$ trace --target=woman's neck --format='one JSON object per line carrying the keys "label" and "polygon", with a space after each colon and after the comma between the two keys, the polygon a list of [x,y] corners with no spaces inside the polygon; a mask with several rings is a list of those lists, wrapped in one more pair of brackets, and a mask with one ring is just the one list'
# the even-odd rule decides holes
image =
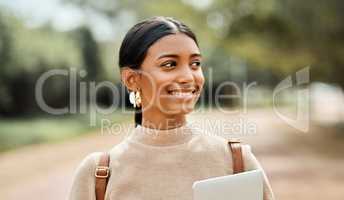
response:
{"label": "woman's neck", "polygon": [[167,115],[162,114],[164,113],[156,112],[151,112],[147,110],[148,111],[143,111],[142,116],[142,126],[145,127],[153,129],[159,129],[163,130],[172,129],[179,127],[180,127],[186,124],[186,118],[185,114]]}

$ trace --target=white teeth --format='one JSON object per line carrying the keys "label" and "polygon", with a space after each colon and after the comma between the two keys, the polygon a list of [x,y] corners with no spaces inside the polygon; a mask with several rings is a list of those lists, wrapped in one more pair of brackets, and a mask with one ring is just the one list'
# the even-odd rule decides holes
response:
{"label": "white teeth", "polygon": [[171,93],[172,95],[181,96],[181,97],[186,96],[193,95],[193,93],[191,92],[182,92],[172,91]]}

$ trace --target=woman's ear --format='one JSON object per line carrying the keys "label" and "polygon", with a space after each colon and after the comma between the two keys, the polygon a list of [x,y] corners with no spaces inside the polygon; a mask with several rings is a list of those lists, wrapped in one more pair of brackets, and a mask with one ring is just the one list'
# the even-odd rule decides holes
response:
{"label": "woman's ear", "polygon": [[125,67],[121,68],[121,78],[122,82],[129,90],[136,91],[138,87],[139,86],[137,82],[139,74],[134,70],[128,67]]}

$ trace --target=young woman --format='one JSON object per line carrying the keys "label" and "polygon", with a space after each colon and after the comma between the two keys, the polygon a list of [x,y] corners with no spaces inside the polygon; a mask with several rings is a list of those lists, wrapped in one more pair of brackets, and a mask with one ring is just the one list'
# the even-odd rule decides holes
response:
{"label": "young woman", "polygon": [[[231,151],[227,144],[227,140],[214,134],[206,134],[204,130],[194,128],[185,116],[192,111],[203,88],[204,78],[201,65],[202,59],[196,37],[192,31],[184,24],[172,18],[164,17],[153,17],[137,24],[129,30],[124,39],[119,52],[119,63],[122,81],[131,92],[130,100],[136,106],[135,120],[136,126],[130,135],[109,151],[110,159],[110,174],[105,195],[105,200],[192,200],[192,185],[194,181],[218,176],[233,175]],[[95,200],[95,169],[102,153],[91,153],[82,162],[77,169],[69,196],[69,200]],[[262,169],[252,152],[249,145],[242,145],[243,162],[245,170]],[[269,182],[264,173],[264,200],[274,199]]]}

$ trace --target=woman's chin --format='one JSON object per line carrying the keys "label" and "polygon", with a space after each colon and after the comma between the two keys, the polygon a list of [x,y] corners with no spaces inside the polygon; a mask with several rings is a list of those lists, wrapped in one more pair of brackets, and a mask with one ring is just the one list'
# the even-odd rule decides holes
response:
{"label": "woman's chin", "polygon": [[188,106],[185,106],[181,107],[181,106],[170,108],[168,109],[167,114],[176,115],[180,115],[184,114],[183,115],[191,113],[194,110],[194,106],[192,105]]}

